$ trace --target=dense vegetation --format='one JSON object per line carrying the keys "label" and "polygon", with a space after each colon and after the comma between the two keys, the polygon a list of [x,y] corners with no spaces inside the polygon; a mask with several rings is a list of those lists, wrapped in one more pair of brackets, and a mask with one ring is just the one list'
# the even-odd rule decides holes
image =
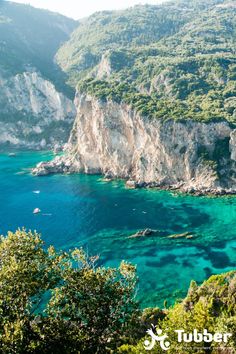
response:
{"label": "dense vegetation", "polygon": [[236,47],[235,43],[236,29],[236,8],[235,3],[229,0],[195,1],[178,0],[180,1],[168,2],[160,6],[139,6],[123,11],[98,13],[83,21],[67,43],[61,47],[56,57],[59,64],[69,75],[71,85],[78,85],[82,91],[87,91],[103,99],[114,99],[119,102],[123,101],[130,104],[143,115],[165,119],[169,118],[180,119],[194,119],[204,121],[219,119],[225,119],[232,122],[236,121]]}
{"label": "dense vegetation", "polygon": [[[157,328],[161,328],[163,332],[168,335],[168,339],[171,344],[168,354],[196,354],[194,353],[204,354],[208,353],[215,354],[223,353],[224,354],[232,354],[236,353],[236,275],[234,271],[226,274],[212,276],[199,287],[193,280],[190,286],[188,294],[184,300],[165,312],[165,317],[157,320]],[[210,334],[220,333],[224,334],[229,333],[232,335],[228,343],[210,343],[205,342],[197,343],[178,343],[175,331],[177,329],[183,330],[187,333],[193,333],[195,328],[201,334],[205,328]],[[124,345],[119,349],[119,353],[136,354],[144,354],[148,352],[143,347],[144,340],[142,339],[136,346]],[[150,353],[163,353],[163,350],[157,345]]]}
{"label": "dense vegetation", "polygon": [[[209,1],[197,0],[178,0],[166,2],[158,6],[136,6],[127,10],[99,12],[77,23],[60,15],[7,1],[0,1],[0,74],[7,77],[34,68],[55,84],[58,90],[62,91],[72,98],[77,85],[83,90],[103,99],[111,99],[129,104],[143,115],[161,119],[193,119],[201,121],[225,119],[234,123],[236,118],[236,47],[235,43],[236,29],[236,9],[235,2],[228,0],[213,0]],[[70,89],[65,83],[67,75]]]}
{"label": "dense vegetation", "polygon": [[45,77],[55,83],[60,91],[67,90],[63,84],[65,80],[59,67],[54,64],[54,57],[61,44],[67,40],[70,34],[77,25],[76,21],[48,11],[37,9],[27,5],[23,5],[7,1],[0,1],[0,74],[6,77],[18,74],[25,71],[37,70]]}
{"label": "dense vegetation", "polygon": [[143,45],[148,45],[174,33],[186,23],[190,15],[181,16],[181,10],[177,8],[170,8],[168,12],[165,7],[151,6],[136,6],[128,10],[115,12],[109,11],[97,13],[93,15],[81,23],[77,30],[71,35],[71,39],[58,51],[57,58],[59,63],[65,70],[77,71],[81,69],[90,68],[93,64],[97,64],[104,51],[111,49],[129,48],[131,47],[136,48]]}
{"label": "dense vegetation", "polygon": [[103,353],[115,347],[129,331],[129,327],[136,312],[136,303],[134,299],[135,268],[129,264],[123,262],[118,269],[105,269],[95,265],[98,257],[88,258],[83,251],[78,249],[68,253],[57,253],[52,247],[45,249],[39,235],[18,230],[15,234],[9,233],[7,237],[0,240],[0,353],[51,353]]}
{"label": "dense vegetation", "polygon": [[[38,234],[19,230],[15,233],[9,232],[7,236],[0,239],[0,352],[6,354],[36,353],[65,354],[75,353],[88,354],[116,353],[139,354],[146,353],[143,345],[145,338],[145,333],[153,324],[168,334],[172,344],[169,353],[177,354],[181,353],[187,354],[198,353],[218,353],[218,349],[212,343],[194,343],[195,350],[190,344],[178,344],[173,336],[173,331],[177,329],[184,329],[189,332],[195,328],[202,332],[204,328],[213,334],[217,332],[234,334],[229,343],[221,345],[221,353],[235,353],[236,345],[235,341],[236,329],[236,273],[232,272],[222,275],[213,276],[199,287],[193,281],[186,298],[171,308],[139,310],[135,298],[135,291],[136,282],[135,267],[125,262],[121,263],[119,269],[104,268],[100,266],[98,257],[88,257],[80,248],[69,252],[58,252],[52,247],[46,248]],[[161,353],[160,348],[157,344],[151,353]],[[232,351],[227,351],[227,347],[233,347]]]}

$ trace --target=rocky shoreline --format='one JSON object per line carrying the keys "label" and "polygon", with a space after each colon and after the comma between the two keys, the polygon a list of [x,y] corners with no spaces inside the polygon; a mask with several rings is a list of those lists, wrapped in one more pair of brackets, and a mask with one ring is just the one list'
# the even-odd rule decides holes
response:
{"label": "rocky shoreline", "polygon": [[[227,189],[221,187],[213,188],[205,188],[203,185],[202,188],[196,188],[192,186],[185,182],[180,182],[176,184],[170,185],[159,182],[149,182],[151,183],[137,181],[125,178],[122,178],[126,181],[125,184],[126,188],[133,189],[140,189],[144,188],[151,189],[156,189],[170,191],[174,192],[178,192],[195,196],[231,196],[236,195],[236,190],[232,189],[233,188]],[[65,158],[64,156],[57,156],[53,161],[47,162],[41,162],[31,171],[34,176],[40,176],[38,177],[46,176],[54,174],[65,174],[84,173],[84,171],[79,169],[73,164],[73,160],[69,158]],[[107,174],[103,176],[103,181],[109,182],[121,177],[119,176],[114,176]]]}
{"label": "rocky shoreline", "polygon": [[64,174],[76,172],[71,168],[70,161],[66,162],[64,162],[64,160],[62,156],[56,156],[55,159],[49,162],[41,162],[36,165],[36,167],[31,170],[32,174],[35,176],[45,176],[55,174]]}
{"label": "rocky shoreline", "polygon": [[232,195],[230,196],[236,195],[236,190],[232,189],[225,189],[221,187],[215,188],[195,188],[191,186],[184,182],[181,182],[177,184],[173,185],[164,185],[160,183],[156,182],[149,183],[141,182],[137,182],[132,180],[128,180],[126,183],[126,187],[129,188],[133,189],[148,188],[148,189],[155,188],[162,190],[181,192],[181,193],[186,194],[197,196],[221,196]]}

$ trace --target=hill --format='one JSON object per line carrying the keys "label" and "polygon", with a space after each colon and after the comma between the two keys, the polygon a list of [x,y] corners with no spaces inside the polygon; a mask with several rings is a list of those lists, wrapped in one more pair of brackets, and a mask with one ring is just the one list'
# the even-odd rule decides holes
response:
{"label": "hill", "polygon": [[74,97],[74,89],[66,84],[66,75],[54,61],[54,56],[61,45],[68,39],[70,34],[78,24],[77,22],[55,13],[34,8],[28,5],[24,5],[6,1],[0,1],[0,146],[7,149],[12,146],[16,148],[45,149],[64,144],[68,138],[75,114],[75,108],[72,101]]}
{"label": "hill", "polygon": [[98,97],[112,99],[118,102],[124,101],[143,114],[152,117],[182,119],[188,118],[204,121],[223,119],[234,122],[236,118],[236,102],[235,98],[236,88],[236,60],[235,55],[236,7],[234,1],[214,0],[206,2],[201,0],[189,1],[181,0],[166,3],[159,6],[137,6],[123,11],[98,13],[83,21],[80,25],[72,34],[69,41],[62,46],[56,56],[57,62],[70,77],[69,83],[73,86],[79,85],[79,89],[90,93]]}
{"label": "hill", "polygon": [[68,39],[70,34],[77,25],[77,22],[61,15],[44,10],[34,8],[28,5],[24,5],[2,0],[0,3],[0,74],[7,77],[31,70],[35,69],[48,79],[54,81],[62,90],[63,84],[63,78],[58,67],[54,63],[54,56],[61,45]]}

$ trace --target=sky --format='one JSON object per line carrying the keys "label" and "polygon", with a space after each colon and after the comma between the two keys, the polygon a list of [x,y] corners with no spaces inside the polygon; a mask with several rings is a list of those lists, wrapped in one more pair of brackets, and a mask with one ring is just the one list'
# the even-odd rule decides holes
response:
{"label": "sky", "polygon": [[133,6],[137,4],[159,4],[163,2],[163,0],[11,0],[19,3],[29,4],[35,7],[47,9],[53,11],[58,12],[69,17],[76,19],[82,18],[88,16],[97,11],[121,9]]}

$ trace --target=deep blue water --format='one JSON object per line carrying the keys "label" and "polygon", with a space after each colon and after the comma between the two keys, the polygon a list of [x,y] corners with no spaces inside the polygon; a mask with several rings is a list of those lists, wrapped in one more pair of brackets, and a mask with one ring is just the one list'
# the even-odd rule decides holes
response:
{"label": "deep blue water", "polygon": [[[150,190],[127,190],[122,181],[105,183],[100,176],[74,175],[58,175],[46,177],[32,177],[28,169],[40,161],[53,158],[50,153],[41,153],[21,152],[15,157],[10,157],[6,154],[0,154],[0,234],[6,234],[8,230],[13,231],[19,227],[23,227],[40,232],[47,245],[52,244],[59,249],[67,249],[82,245],[92,255],[100,255],[101,263],[107,266],[117,266],[122,259],[137,264],[139,279],[139,287],[138,294],[143,306],[162,306],[165,299],[169,299],[169,303],[184,296],[192,279],[201,282],[212,274],[220,273],[235,268],[236,256],[236,198],[225,198],[193,197],[173,194],[164,191]],[[150,228],[162,231],[157,235],[131,239],[128,237],[143,228]],[[193,233],[195,237],[191,239],[170,239],[165,236],[177,233],[188,232]],[[41,214],[33,215],[33,210],[37,207],[43,210]],[[40,190],[39,194],[33,193]]]}

